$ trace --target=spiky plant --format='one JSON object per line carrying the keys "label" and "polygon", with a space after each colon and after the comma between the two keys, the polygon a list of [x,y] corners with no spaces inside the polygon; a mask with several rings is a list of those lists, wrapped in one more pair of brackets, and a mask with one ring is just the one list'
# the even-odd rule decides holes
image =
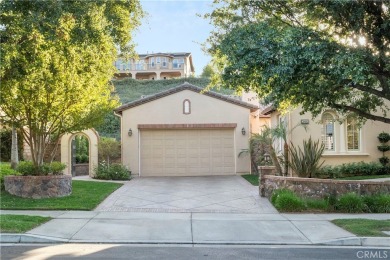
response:
{"label": "spiky plant", "polygon": [[321,156],[323,152],[325,147],[323,143],[318,140],[314,141],[310,138],[306,141],[305,139],[303,142],[303,149],[300,147],[297,148],[291,143],[289,150],[291,155],[290,166],[293,171],[300,177],[307,177],[311,178],[314,173],[318,171],[321,167],[325,161],[320,162]]}

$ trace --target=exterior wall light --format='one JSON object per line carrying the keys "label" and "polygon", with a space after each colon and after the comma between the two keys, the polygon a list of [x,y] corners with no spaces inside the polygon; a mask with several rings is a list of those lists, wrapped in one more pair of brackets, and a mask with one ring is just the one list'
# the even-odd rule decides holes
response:
{"label": "exterior wall light", "polygon": [[241,129],[242,136],[243,135],[247,134],[246,133],[246,131],[244,127]]}
{"label": "exterior wall light", "polygon": [[266,153],[262,156],[264,156],[264,159],[266,163],[272,162],[271,161],[271,159],[270,154]]}
{"label": "exterior wall light", "polygon": [[133,132],[132,134],[132,130],[131,127],[128,131],[128,136],[132,136]]}

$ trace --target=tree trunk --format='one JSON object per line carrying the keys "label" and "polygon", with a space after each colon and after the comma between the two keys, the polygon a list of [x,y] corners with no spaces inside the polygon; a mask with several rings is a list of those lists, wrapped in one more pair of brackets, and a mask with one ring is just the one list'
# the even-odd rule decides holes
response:
{"label": "tree trunk", "polygon": [[285,140],[284,147],[284,175],[287,176],[288,174],[289,166],[288,168],[289,158],[289,151],[287,142]]}
{"label": "tree trunk", "polygon": [[14,126],[12,128],[11,145],[11,168],[15,170],[19,162],[18,147],[17,131],[16,130]]}
{"label": "tree trunk", "polygon": [[269,153],[272,161],[275,166],[277,173],[278,176],[283,175],[282,169],[279,162],[275,151],[272,145],[269,145]]}

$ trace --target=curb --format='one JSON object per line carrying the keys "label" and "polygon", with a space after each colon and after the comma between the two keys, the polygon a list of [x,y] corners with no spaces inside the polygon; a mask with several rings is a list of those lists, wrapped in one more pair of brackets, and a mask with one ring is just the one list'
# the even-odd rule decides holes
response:
{"label": "curb", "polygon": [[362,237],[361,240],[362,246],[379,246],[390,247],[390,237]]}
{"label": "curb", "polygon": [[171,245],[179,244],[182,245],[303,245],[308,246],[312,245],[335,246],[367,246],[390,247],[390,237],[355,237],[340,239],[317,242],[309,243],[288,243],[284,242],[280,243],[276,242],[259,242],[241,241],[243,242],[235,241],[213,241],[205,242],[207,241],[193,242],[182,242],[174,241],[176,242],[150,241],[130,241],[120,240],[116,241],[102,240],[73,240],[50,237],[26,234],[0,234],[0,243],[32,243],[30,244],[39,243],[45,244],[66,243],[79,243],[83,244],[87,243],[102,244],[148,244]]}
{"label": "curb", "polygon": [[66,243],[70,241],[66,239],[64,239],[41,236],[36,235],[22,234],[0,234],[0,244],[3,243]]}

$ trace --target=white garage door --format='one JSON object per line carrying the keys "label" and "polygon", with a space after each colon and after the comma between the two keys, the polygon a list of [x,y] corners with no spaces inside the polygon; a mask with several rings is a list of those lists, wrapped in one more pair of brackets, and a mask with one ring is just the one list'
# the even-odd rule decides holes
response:
{"label": "white garage door", "polygon": [[211,130],[207,129],[193,130],[165,130],[141,130],[141,137],[140,149],[141,157],[141,176],[191,176],[214,175],[231,175],[235,174],[234,137],[234,129],[217,129]]}

